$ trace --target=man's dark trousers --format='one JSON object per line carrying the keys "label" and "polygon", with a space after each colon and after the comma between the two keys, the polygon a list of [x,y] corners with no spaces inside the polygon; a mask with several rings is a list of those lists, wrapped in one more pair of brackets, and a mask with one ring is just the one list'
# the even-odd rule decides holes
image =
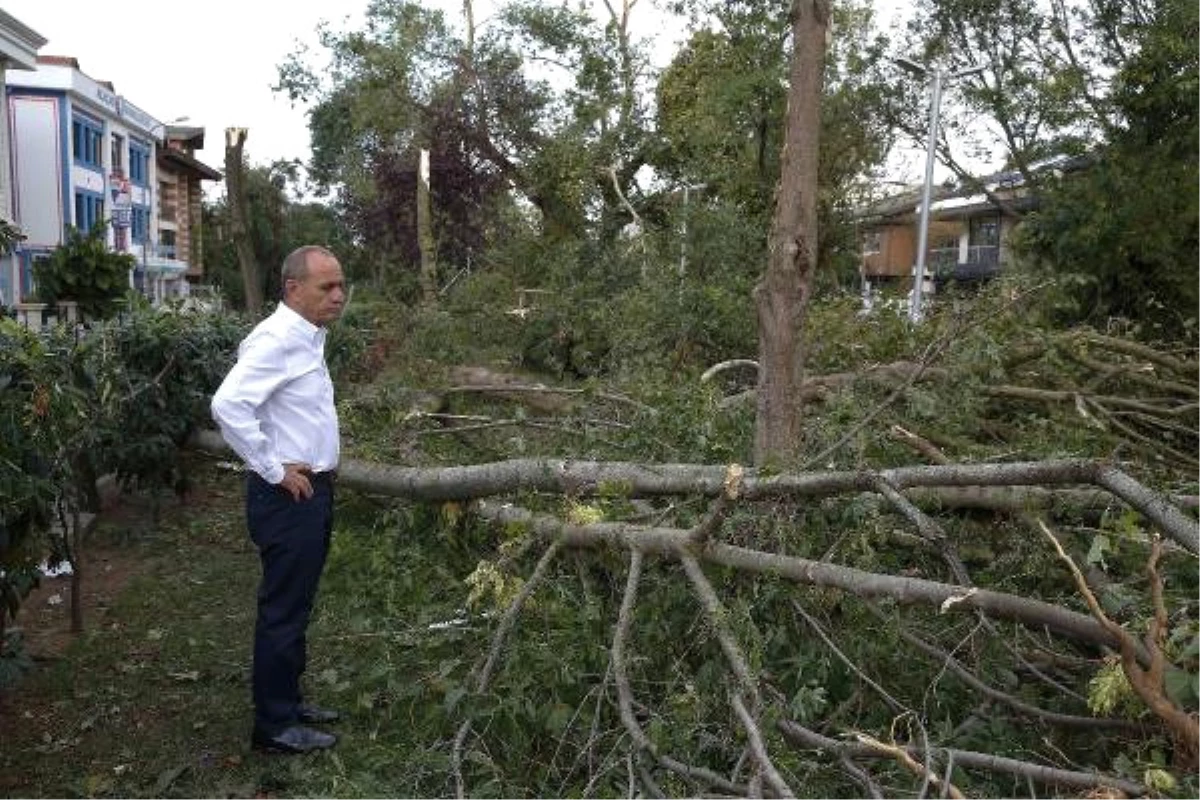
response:
{"label": "man's dark trousers", "polygon": [[330,475],[312,476],[313,497],[297,501],[285,489],[268,483],[255,473],[250,473],[247,480],[246,514],[249,533],[260,553],[262,575],[259,590],[253,655],[252,684],[256,729],[271,735],[298,722],[297,707],[302,701],[300,678],[306,666],[306,632],[331,539],[333,510],[333,481]]}

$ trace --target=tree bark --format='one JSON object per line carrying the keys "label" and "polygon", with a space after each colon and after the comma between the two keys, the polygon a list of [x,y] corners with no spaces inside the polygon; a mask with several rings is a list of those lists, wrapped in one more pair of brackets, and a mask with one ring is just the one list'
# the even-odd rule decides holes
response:
{"label": "tree bark", "polygon": [[252,316],[261,314],[264,302],[263,277],[262,270],[255,257],[249,231],[248,213],[244,188],[244,170],[243,151],[248,132],[246,128],[226,128],[225,168],[226,172],[227,200],[230,214],[231,229],[242,277],[246,309]]}
{"label": "tree bark", "polygon": [[793,0],[791,9],[793,42],[780,178],[765,274],[754,292],[759,328],[759,372],[754,457],[757,464],[793,465],[799,457],[802,441],[803,322],[812,286],[818,248],[817,215],[817,184],[821,91],[829,10],[827,0]]}

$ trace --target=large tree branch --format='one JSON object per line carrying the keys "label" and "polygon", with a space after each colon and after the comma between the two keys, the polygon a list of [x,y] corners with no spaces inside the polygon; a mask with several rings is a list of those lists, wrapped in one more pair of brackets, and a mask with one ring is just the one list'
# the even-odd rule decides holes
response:
{"label": "large tree branch", "polygon": [[[527,600],[541,583],[549,566],[557,555],[562,545],[558,540],[552,540],[540,559],[532,575],[506,610],[494,635],[487,659],[473,673],[475,693],[481,694],[487,689],[509,635],[515,626],[517,619]],[[451,764],[459,799],[465,797],[465,787],[461,768],[463,747],[472,725],[472,719],[468,716],[457,731],[453,744]]]}
{"label": "large tree branch", "polygon": [[[981,769],[1024,777],[1052,786],[1067,786],[1085,789],[1112,787],[1134,797],[1147,794],[1147,788],[1142,784],[1120,778],[1088,772],[1064,770],[1010,758],[960,749],[939,747],[932,749],[934,753],[944,753],[958,765],[965,768]],[[857,758],[888,758],[892,755],[865,744],[837,740],[820,734],[788,719],[777,724],[787,739],[798,747]],[[910,746],[904,749],[914,756],[921,755],[922,749]]]}
{"label": "large tree branch", "polygon": [[1072,558],[1067,554],[1054,534],[1045,523],[1039,521],[1042,531],[1049,539],[1059,557],[1066,563],[1080,592],[1092,613],[1117,640],[1123,669],[1132,689],[1166,725],[1175,739],[1183,761],[1179,766],[1190,771],[1195,770],[1200,752],[1200,731],[1195,714],[1191,714],[1178,707],[1167,695],[1163,684],[1166,662],[1164,648],[1167,614],[1163,600],[1161,579],[1157,571],[1157,563],[1161,554],[1161,545],[1156,536],[1147,567],[1153,605],[1153,611],[1146,646],[1149,652],[1149,667],[1143,668],[1139,661],[1139,643],[1126,629],[1111,619],[1104,611]]}
{"label": "large tree branch", "polygon": [[744,797],[747,793],[747,787],[729,780],[710,770],[686,764],[666,755],[661,754],[643,730],[633,710],[633,693],[628,677],[626,647],[642,574],[643,553],[636,549],[630,552],[630,565],[611,647],[611,654],[614,679],[618,694],[618,709],[622,723],[638,748],[649,754],[662,767],[694,783],[700,783],[724,792]]}
{"label": "large tree branch", "polygon": [[849,567],[753,550],[726,544],[712,543],[699,554],[695,553],[687,530],[651,528],[619,523],[599,523],[588,525],[574,525],[552,517],[537,515],[516,507],[480,501],[475,507],[483,518],[504,524],[526,525],[538,537],[562,539],[565,545],[575,547],[611,547],[640,550],[671,558],[695,557],[704,562],[790,580],[800,584],[836,588],[864,597],[887,597],[901,603],[940,607],[945,614],[979,610],[991,616],[1013,620],[1036,629],[1048,628],[1070,638],[1093,645],[1115,647],[1118,643],[1115,637],[1092,617],[1035,599],[982,589],[868,572]]}
{"label": "large tree branch", "polygon": [[[364,492],[429,501],[468,500],[524,491],[569,492],[581,496],[619,488],[629,496],[702,495],[714,497],[725,491],[726,468],[722,466],[581,461],[562,459],[518,459],[477,465],[435,468],[410,468],[346,459],[340,467],[340,479],[351,488]],[[881,477],[898,490],[922,487],[1094,485],[1106,489],[1149,518],[1171,538],[1194,554],[1200,552],[1200,537],[1196,522],[1127,474],[1103,462],[1084,460],[1054,460],[1050,461],[901,467],[879,471],[760,474],[748,468],[739,483],[739,496],[748,500],[778,497],[813,497],[874,490],[876,479]],[[195,448],[218,454],[230,452],[218,431],[196,430],[190,441]]]}
{"label": "large tree branch", "polygon": [[[1083,716],[1048,711],[990,686],[965,667],[951,654],[915,635],[901,626],[896,630],[903,639],[932,661],[951,672],[971,688],[991,699],[1002,703],[1023,714],[1057,724],[1080,728],[1110,729],[1122,729],[1140,733],[1146,733],[1146,725],[1126,719]],[[883,621],[886,617],[873,603],[866,603],[868,609]]]}
{"label": "large tree branch", "polygon": [[[776,795],[790,797],[796,796],[774,765],[767,752],[758,721],[761,700],[756,679],[728,623],[728,614],[697,560],[690,555],[680,554],[680,560],[711,625],[727,661],[733,669],[740,691],[730,691],[731,702],[746,734],[757,765],[764,779]],[[744,702],[744,697],[748,697],[752,703],[747,707]]]}

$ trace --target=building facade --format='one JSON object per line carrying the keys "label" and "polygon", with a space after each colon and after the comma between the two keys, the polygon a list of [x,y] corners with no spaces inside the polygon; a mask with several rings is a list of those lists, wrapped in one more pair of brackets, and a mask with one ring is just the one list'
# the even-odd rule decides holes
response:
{"label": "building facade", "polygon": [[[0,9],[0,86],[4,85],[6,75],[13,71],[29,71],[36,69],[37,51],[47,43],[45,38]],[[0,217],[6,223],[14,223],[12,208],[12,154],[6,104],[0,102]],[[16,256],[0,253],[0,310],[16,302],[11,279],[15,272]]]}
{"label": "building facade", "polygon": [[[949,184],[932,188],[925,257],[927,280],[935,286],[950,282],[973,283],[997,276],[1011,261],[1010,239],[1025,213],[1036,206],[1037,196],[1026,183],[1023,174],[1013,169],[978,179],[973,185]],[[896,285],[906,290],[911,287],[918,253],[922,187],[914,187],[863,208],[857,213],[862,249],[860,272],[865,286]],[[1048,173],[1059,175],[1085,168],[1091,161],[1086,157],[1057,156],[1029,166],[1033,175]]]}
{"label": "building facade", "polygon": [[204,128],[179,125],[167,125],[163,145],[159,148],[157,158],[159,181],[159,256],[186,264],[185,277],[189,284],[200,283],[204,278],[202,223],[201,208],[203,192],[202,180],[221,180],[221,173],[198,160],[194,152],[204,147]]}
{"label": "building facade", "polygon": [[179,213],[180,192],[189,211],[200,180],[220,177],[186,153],[191,162],[182,165],[162,155],[170,139],[170,127],[116,92],[111,83],[90,78],[71,57],[38,56],[34,71],[11,72],[5,77],[7,128],[11,142],[11,217],[26,235],[0,279],[0,286],[15,302],[34,298],[33,265],[63,243],[68,225],[86,233],[99,228],[109,248],[134,255],[136,265],[129,284],[155,302],[186,294],[188,273],[198,274],[188,252],[179,252],[179,221],[182,215],[189,242],[199,237],[191,216]]}

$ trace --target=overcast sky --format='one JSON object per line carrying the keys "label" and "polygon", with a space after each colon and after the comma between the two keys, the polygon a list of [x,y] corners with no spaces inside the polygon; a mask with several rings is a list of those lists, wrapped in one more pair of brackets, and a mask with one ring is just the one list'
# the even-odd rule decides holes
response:
{"label": "overcast sky", "polygon": [[[198,155],[208,165],[222,169],[226,127],[247,127],[246,155],[252,164],[264,165],[278,159],[308,159],[309,138],[304,107],[292,107],[285,96],[270,89],[278,81],[277,67],[299,43],[318,55],[317,26],[322,20],[347,31],[361,28],[367,0],[207,0],[194,4],[103,3],[96,0],[0,0],[0,7],[47,39],[39,54],[75,57],[84,73],[99,81],[111,81],[118,93],[163,123],[187,116],[186,124],[206,128],[205,147]],[[654,8],[655,0],[640,0],[632,16],[651,32],[662,31],[664,17]],[[424,4],[443,8],[452,21],[461,15],[461,0],[424,0]],[[492,0],[477,0],[477,19],[483,19]],[[876,0],[883,9],[900,5],[894,0]],[[674,49],[674,42],[666,42],[667,53]]]}

